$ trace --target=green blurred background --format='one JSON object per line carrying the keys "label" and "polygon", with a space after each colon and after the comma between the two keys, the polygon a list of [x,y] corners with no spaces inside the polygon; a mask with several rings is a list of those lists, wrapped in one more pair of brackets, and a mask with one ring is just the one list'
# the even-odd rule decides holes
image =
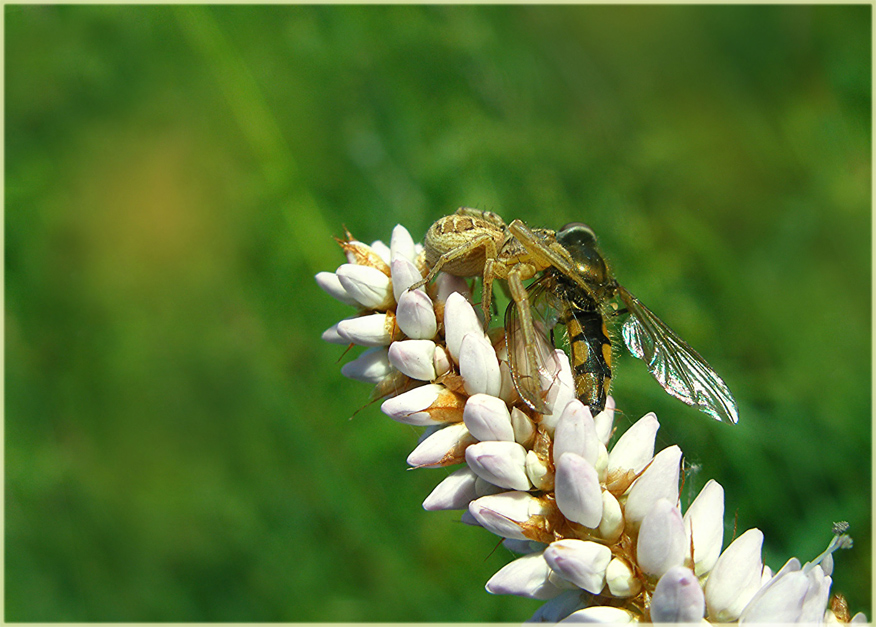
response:
{"label": "green blurred background", "polygon": [[848,519],[856,545],[836,557],[834,589],[847,595],[852,611],[871,611],[871,7],[346,6],[232,7],[6,6],[6,255],[6,620],[17,621],[521,621],[539,602],[487,595],[482,586],[511,556],[487,532],[458,523],[458,512],[425,513],[420,503],[448,470],[405,472],[405,457],[416,443],[417,430],[392,422],[367,403],[368,387],[340,377],[343,347],[320,343],[320,332],[351,311],[319,291],[312,276],[341,264],[342,224],[363,240],[385,239],[400,221],[419,239],[433,220],[465,204],[554,229],[573,219],[593,225],[619,279],[710,360],[736,394],[742,419],[735,429],[713,422],[664,394],[638,361],[620,358],[615,389],[621,430],[649,409],[662,419],[658,448],[678,442],[691,464],[684,499],[713,477],[726,488],[727,539],[753,526],[765,531],[765,561],[776,570],[792,555],[812,560],[829,541],[831,521]]}

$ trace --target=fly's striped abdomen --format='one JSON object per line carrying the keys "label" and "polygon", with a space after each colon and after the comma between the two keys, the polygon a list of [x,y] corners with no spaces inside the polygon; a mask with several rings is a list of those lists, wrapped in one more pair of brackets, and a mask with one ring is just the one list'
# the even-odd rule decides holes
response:
{"label": "fly's striped abdomen", "polygon": [[577,398],[583,403],[590,406],[591,412],[595,415],[604,409],[607,395],[611,380],[611,342],[601,314],[595,310],[583,310],[572,306],[566,313],[566,328],[570,345],[571,364],[575,380]]}

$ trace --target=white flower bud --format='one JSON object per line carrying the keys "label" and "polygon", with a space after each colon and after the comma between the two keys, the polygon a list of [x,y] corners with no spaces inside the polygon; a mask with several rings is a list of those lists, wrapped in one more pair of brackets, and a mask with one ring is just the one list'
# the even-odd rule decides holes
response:
{"label": "white flower bud", "polygon": [[637,543],[637,560],[639,566],[645,574],[658,579],[671,568],[682,565],[685,557],[685,536],[681,513],[674,504],[665,499],[659,499],[642,520]]}
{"label": "white flower bud", "polygon": [[404,291],[399,298],[396,313],[396,320],[400,329],[411,339],[430,339],[435,337],[437,333],[437,321],[432,302],[425,292],[418,290]]}
{"label": "white flower bud", "polygon": [[376,240],[370,244],[371,248],[388,266],[391,260],[391,252],[389,247],[384,243],[380,240]]}
{"label": "white flower bud", "polygon": [[390,241],[390,259],[393,260],[400,257],[413,261],[416,257],[414,241],[407,229],[399,223],[393,229]]}
{"label": "white flower bud", "polygon": [[394,302],[392,293],[390,277],[373,267],[353,264],[343,264],[338,269],[336,273],[341,284],[349,296],[355,299],[359,304],[368,309],[387,310]]}
{"label": "white flower bud", "polygon": [[625,517],[628,526],[634,529],[638,527],[644,517],[659,499],[664,498],[672,503],[676,503],[678,499],[678,487],[681,457],[682,453],[676,444],[659,452],[648,467],[636,480],[631,486],[625,507]]}
{"label": "white flower bud", "polygon": [[442,272],[439,273],[434,282],[436,289],[435,293],[437,302],[446,302],[453,293],[458,293],[466,300],[470,301],[472,296],[468,283],[462,278]]}
{"label": "white flower bud", "polygon": [[[422,280],[422,275],[415,265],[409,260],[403,257],[395,257],[390,265],[394,299],[398,302],[403,294],[412,286]],[[422,285],[417,291],[424,291]]]}
{"label": "white flower bud", "polygon": [[[542,382],[542,388],[547,387],[545,402],[549,413],[542,416],[541,424],[551,436],[563,411],[569,402],[575,399],[575,387],[574,378],[568,358],[561,349],[555,349],[550,361],[546,363],[548,370],[539,372]],[[547,341],[538,334],[537,341]]]}
{"label": "white flower bud", "polygon": [[607,447],[612,434],[613,421],[615,409],[615,402],[612,396],[608,396],[606,402],[605,407],[602,412],[593,417],[598,437],[605,447]]}
{"label": "white flower bud", "polygon": [[576,453],[595,466],[598,456],[599,442],[594,423],[589,407],[585,406],[580,400],[574,399],[566,405],[559,418],[555,431],[553,453],[554,459],[558,459],[566,452]]}
{"label": "white flower bud", "polygon": [[606,569],[606,584],[611,594],[616,597],[623,598],[627,598],[637,595],[641,589],[641,582],[635,575],[630,565],[624,559],[618,558],[613,558]]}
{"label": "white flower bud", "polygon": [[497,357],[494,350],[481,331],[467,333],[462,339],[458,356],[460,367],[460,374],[463,379],[466,392],[470,395],[482,393],[497,397],[501,387],[501,374]]}
{"label": "white flower bud", "polygon": [[359,306],[359,303],[350,295],[346,291],[335,273],[327,272],[320,272],[315,275],[315,279],[320,288],[328,294],[345,305],[354,306]]}
{"label": "white flower bud", "polygon": [[459,422],[462,418],[464,403],[464,397],[451,391],[439,384],[430,384],[415,388],[397,396],[387,399],[381,406],[381,410],[392,419],[402,423],[417,426],[432,426],[437,423],[454,422]]}
{"label": "white flower bud", "polygon": [[599,594],[604,586],[606,569],[612,558],[611,551],[607,546],[594,542],[575,539],[565,539],[550,544],[544,552],[544,557],[549,566],[567,580],[585,590],[594,594]]}
{"label": "white flower bud", "polygon": [[404,340],[393,342],[390,346],[388,352],[388,358],[391,364],[404,374],[414,379],[422,381],[433,381],[436,377],[434,363],[435,343],[430,340]]}
{"label": "white flower bud", "polygon": [[650,612],[653,623],[698,623],[703,620],[705,604],[702,588],[695,574],[687,568],[680,566],[676,566],[667,571],[658,582],[651,600]]}
{"label": "white flower bud", "polygon": [[507,491],[506,489],[495,485],[487,481],[480,477],[476,477],[475,488],[477,497],[481,497],[489,495],[499,494]]}
{"label": "white flower bud", "polygon": [[602,490],[602,496],[603,506],[602,517],[599,524],[598,533],[602,538],[611,543],[616,542],[619,538],[624,529],[624,518],[622,509],[617,499],[607,490]]}
{"label": "white flower bud", "polygon": [[482,497],[469,504],[469,511],[480,524],[490,532],[502,537],[523,540],[529,539],[523,534],[523,525],[529,522],[532,516],[544,514],[545,510],[541,501],[527,492],[521,491],[512,491]]}
{"label": "white flower bud", "polygon": [[373,347],[388,346],[391,341],[392,322],[385,313],[376,313],[369,315],[341,320],[336,327],[339,335],[350,343]]}
{"label": "white flower bud", "polygon": [[433,432],[422,441],[418,445],[407,458],[407,463],[412,467],[439,467],[459,463],[463,460],[466,447],[476,442],[463,423],[454,423],[441,428]]}
{"label": "white flower bud", "polygon": [[532,443],[535,433],[535,426],[528,416],[518,408],[514,407],[511,411],[510,416],[514,434],[514,440],[520,444],[526,447]]}
{"label": "white flower bud", "polygon": [[712,569],[720,554],[723,541],[724,490],[720,484],[713,480],[709,480],[690,506],[684,516],[684,523],[686,538],[686,546],[693,547],[694,572],[699,576],[703,576]]}
{"label": "white flower bud", "polygon": [[514,433],[511,422],[511,417],[507,407],[503,401],[495,397],[484,394],[475,394],[467,399],[463,415],[464,422],[474,437],[481,441],[501,441],[514,442]]}
{"label": "white flower bud", "polygon": [[449,354],[443,345],[436,345],[436,347],[433,361],[436,375],[440,377],[450,371],[452,366],[451,359]]}
{"label": "white flower bud", "polygon": [[637,473],[644,469],[653,457],[654,442],[659,425],[656,415],[652,412],[645,415],[630,427],[618,440],[613,447],[609,456],[608,471],[610,473],[616,470],[632,470]]}
{"label": "white flower bud", "polygon": [[358,358],[343,365],[341,369],[342,375],[352,379],[366,383],[376,384],[392,371],[392,366],[389,361],[386,348],[372,348],[363,352]]}
{"label": "white flower bud", "polygon": [[338,322],[323,332],[321,338],[322,340],[330,343],[342,345],[350,344],[350,341],[340,335],[338,331]]}
{"label": "white flower bud", "polygon": [[484,335],[482,325],[470,303],[461,294],[454,292],[449,295],[445,304],[444,317],[446,346],[454,360],[459,364],[459,353],[463,337],[469,333]]}
{"label": "white flower bud", "polygon": [[763,567],[761,559],[761,549],[764,535],[758,529],[750,529],[735,539],[719,557],[705,584],[705,596],[709,619],[721,622],[735,621],[760,587]]}
{"label": "white flower bud", "polygon": [[556,463],[555,490],[556,503],[560,510],[567,519],[592,529],[599,525],[602,515],[603,504],[600,485],[596,471],[591,464],[582,457],[574,453],[564,453]]}
{"label": "white flower bud", "polygon": [[608,606],[592,606],[575,612],[561,622],[564,623],[591,623],[610,624],[614,625],[635,622],[636,618],[634,614],[627,610],[620,608]]}
{"label": "white flower bud", "polygon": [[467,509],[470,502],[474,500],[477,496],[475,489],[475,485],[477,477],[469,467],[462,467],[447,477],[436,486],[423,503],[424,509],[428,511],[449,510]]}
{"label": "white flower bud", "polygon": [[[739,623],[794,623],[799,621],[810,582],[807,574],[802,571],[799,560],[792,558],[783,567],[771,580],[757,591],[742,612],[739,618]],[[821,605],[822,613],[825,606]]]}
{"label": "white flower bud", "polygon": [[470,446],[465,450],[465,458],[468,465],[478,476],[495,485],[513,490],[528,490],[531,486],[525,470],[526,450],[520,445],[515,442],[481,442]]}
{"label": "white flower bud", "polygon": [[535,488],[546,492],[554,488],[554,474],[534,451],[530,450],[526,454],[526,458],[525,469],[530,481]]}
{"label": "white flower bud", "polygon": [[543,553],[539,552],[523,556],[511,562],[497,572],[486,584],[486,590],[492,594],[510,594],[523,597],[544,600],[558,596],[563,590],[550,581],[551,570],[544,558]]}

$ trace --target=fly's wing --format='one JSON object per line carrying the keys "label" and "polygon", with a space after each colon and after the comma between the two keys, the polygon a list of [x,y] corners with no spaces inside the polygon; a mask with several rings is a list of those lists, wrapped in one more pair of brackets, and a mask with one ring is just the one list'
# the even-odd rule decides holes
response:
{"label": "fly's wing", "polygon": [[505,318],[505,328],[510,370],[515,388],[523,401],[533,410],[542,414],[549,413],[542,392],[542,380],[550,371],[548,365],[554,360],[553,346],[546,335],[546,323],[537,314],[548,304],[549,295],[544,288],[544,283],[537,283],[527,291],[530,308],[529,321],[513,299],[507,306]]}
{"label": "fly's wing", "polygon": [[622,333],[627,347],[634,356],[645,361],[651,374],[668,393],[689,405],[696,407],[715,419],[731,424],[738,423],[737,405],[725,383],[703,358],[625,288],[619,286],[618,291],[630,314],[623,325]]}

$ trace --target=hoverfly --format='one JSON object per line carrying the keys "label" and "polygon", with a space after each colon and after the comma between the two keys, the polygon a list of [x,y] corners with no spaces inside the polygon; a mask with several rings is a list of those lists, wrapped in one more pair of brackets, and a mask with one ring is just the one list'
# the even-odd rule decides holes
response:
{"label": "hoverfly", "polygon": [[562,250],[542,245],[543,237],[516,221],[508,227],[527,252],[550,259],[550,265],[528,289],[528,303],[523,304],[516,298],[507,307],[505,324],[512,378],[518,393],[528,406],[539,413],[547,412],[542,396],[540,371],[544,372],[547,355],[533,334],[537,332],[532,320],[533,312],[546,318],[548,326],[564,323],[569,343],[577,397],[596,414],[603,409],[610,384],[612,344],[605,325],[606,317],[624,313],[610,309],[609,301],[619,296],[628,314],[622,328],[623,341],[634,356],[645,361],[650,373],[669,394],[719,420],[731,424],[738,422],[737,406],[726,384],[701,356],[626,289],[613,278],[597,246],[594,232],[584,224],[572,222],[556,233],[555,238]]}

